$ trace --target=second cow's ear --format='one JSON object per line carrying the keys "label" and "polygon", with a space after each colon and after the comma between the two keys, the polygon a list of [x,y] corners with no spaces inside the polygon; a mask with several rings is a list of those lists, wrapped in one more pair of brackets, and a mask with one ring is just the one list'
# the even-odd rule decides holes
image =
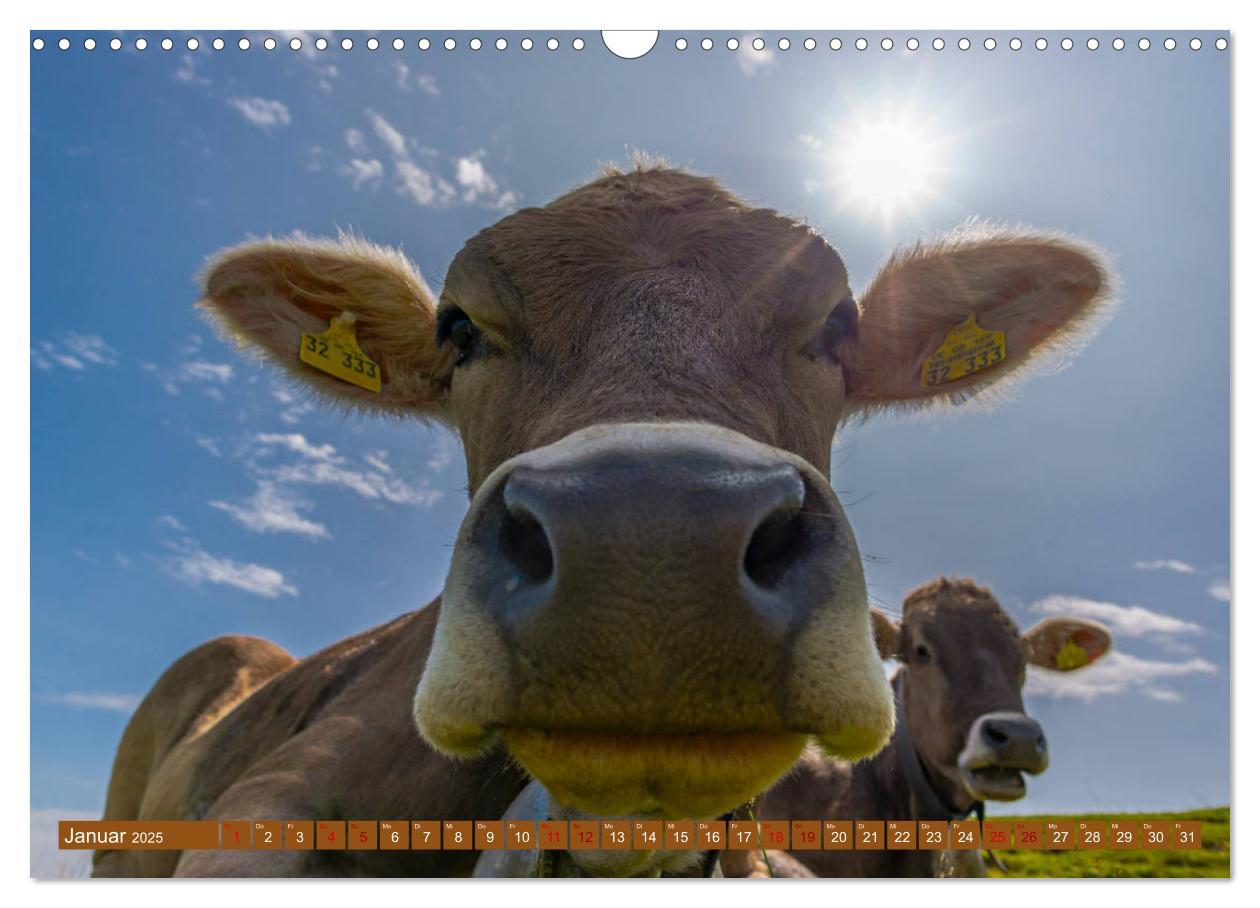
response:
{"label": "second cow's ear", "polygon": [[[244,347],[251,347],[323,395],[339,403],[411,415],[438,416],[445,391],[437,377],[445,363],[436,343],[434,298],[420,274],[401,252],[345,235],[337,240],[269,240],[233,246],[211,259],[204,273],[200,306]],[[375,367],[358,362],[353,365],[380,374],[380,392],[353,384],[301,361],[302,335],[323,333],[342,313],[352,313],[355,338],[364,355]]]}
{"label": "second cow's ear", "polygon": [[871,618],[875,643],[881,659],[886,660],[897,658],[900,650],[900,634],[901,630],[899,622],[872,608]]}
{"label": "second cow's ear", "polygon": [[1021,645],[1028,663],[1047,669],[1059,671],[1071,671],[1091,664],[1107,652],[1111,644],[1111,635],[1105,627],[1095,622],[1069,618],[1048,618],[1026,631],[1021,638]]}
{"label": "second cow's ear", "polygon": [[894,404],[924,404],[933,400],[965,397],[1019,370],[1034,359],[1063,358],[1080,341],[1109,297],[1109,277],[1098,253],[1082,242],[1056,236],[969,226],[936,242],[922,243],[896,254],[884,265],[861,300],[856,338],[843,355],[849,400],[859,411]]}

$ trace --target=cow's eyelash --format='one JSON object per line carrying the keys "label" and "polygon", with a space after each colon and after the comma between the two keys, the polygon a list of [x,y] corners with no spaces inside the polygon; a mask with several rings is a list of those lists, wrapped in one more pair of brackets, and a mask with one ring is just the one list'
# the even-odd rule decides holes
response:
{"label": "cow's eyelash", "polygon": [[454,344],[458,353],[456,365],[463,363],[477,352],[480,347],[482,334],[470,317],[460,308],[452,306],[439,313],[436,326],[436,341],[439,346],[448,343]]}

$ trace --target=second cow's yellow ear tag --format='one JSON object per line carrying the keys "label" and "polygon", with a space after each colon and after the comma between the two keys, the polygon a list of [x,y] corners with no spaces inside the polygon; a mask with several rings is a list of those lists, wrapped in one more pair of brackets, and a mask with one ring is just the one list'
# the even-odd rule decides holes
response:
{"label": "second cow's yellow ear tag", "polygon": [[1063,671],[1069,671],[1084,666],[1090,661],[1088,653],[1070,638],[1064,641],[1055,658],[1057,667]]}
{"label": "second cow's yellow ear tag", "polygon": [[978,325],[974,314],[970,314],[964,322],[951,329],[938,349],[923,362],[921,369],[921,386],[932,387],[956,381],[1001,363],[1006,357],[1005,336],[1003,331],[988,331]]}
{"label": "second cow's yellow ear tag", "polygon": [[379,366],[366,355],[357,343],[354,313],[344,312],[331,321],[327,330],[316,334],[308,333],[301,335],[300,352],[301,361],[337,378],[378,394],[382,388]]}

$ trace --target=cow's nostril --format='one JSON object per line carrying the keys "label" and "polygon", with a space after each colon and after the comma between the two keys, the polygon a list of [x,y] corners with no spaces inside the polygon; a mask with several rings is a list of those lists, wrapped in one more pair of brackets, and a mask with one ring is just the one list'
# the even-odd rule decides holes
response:
{"label": "cow's nostril", "polygon": [[505,509],[500,529],[499,539],[501,550],[514,567],[527,579],[536,583],[545,582],[552,574],[554,560],[551,547],[542,525],[524,508]]}
{"label": "cow's nostril", "polygon": [[991,746],[997,748],[1005,746],[1009,741],[1009,737],[1003,730],[993,723],[986,723],[983,727],[983,732],[986,742]]}
{"label": "cow's nostril", "polygon": [[744,556],[744,571],[753,582],[764,588],[774,588],[795,562],[802,559],[808,546],[807,529],[802,507],[784,507],[767,516],[753,533]]}

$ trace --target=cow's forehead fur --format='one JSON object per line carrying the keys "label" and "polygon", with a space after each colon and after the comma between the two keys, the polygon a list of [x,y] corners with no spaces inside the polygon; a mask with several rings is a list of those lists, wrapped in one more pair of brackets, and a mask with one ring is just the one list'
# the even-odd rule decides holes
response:
{"label": "cow's forehead fur", "polygon": [[[754,207],[735,196],[715,180],[658,165],[642,164],[627,172],[613,171],[560,197],[544,207],[523,209],[487,228],[469,244],[503,270],[528,307],[530,320],[546,321],[553,304],[573,301],[575,287],[588,302],[615,295],[628,284],[650,281],[652,276],[685,275],[703,280],[726,301],[741,304],[756,297],[790,305],[792,295],[806,285],[847,289],[847,273],[839,254],[808,225],[768,209]],[[751,319],[760,314],[770,318],[783,306],[744,307],[740,313]]]}
{"label": "cow's forehead fur", "polygon": [[930,623],[939,626],[961,624],[971,638],[990,628],[1008,636],[1018,645],[1020,637],[1020,630],[988,588],[977,584],[969,578],[955,579],[942,577],[917,587],[908,594],[903,603],[903,622],[907,627],[919,623]]}

